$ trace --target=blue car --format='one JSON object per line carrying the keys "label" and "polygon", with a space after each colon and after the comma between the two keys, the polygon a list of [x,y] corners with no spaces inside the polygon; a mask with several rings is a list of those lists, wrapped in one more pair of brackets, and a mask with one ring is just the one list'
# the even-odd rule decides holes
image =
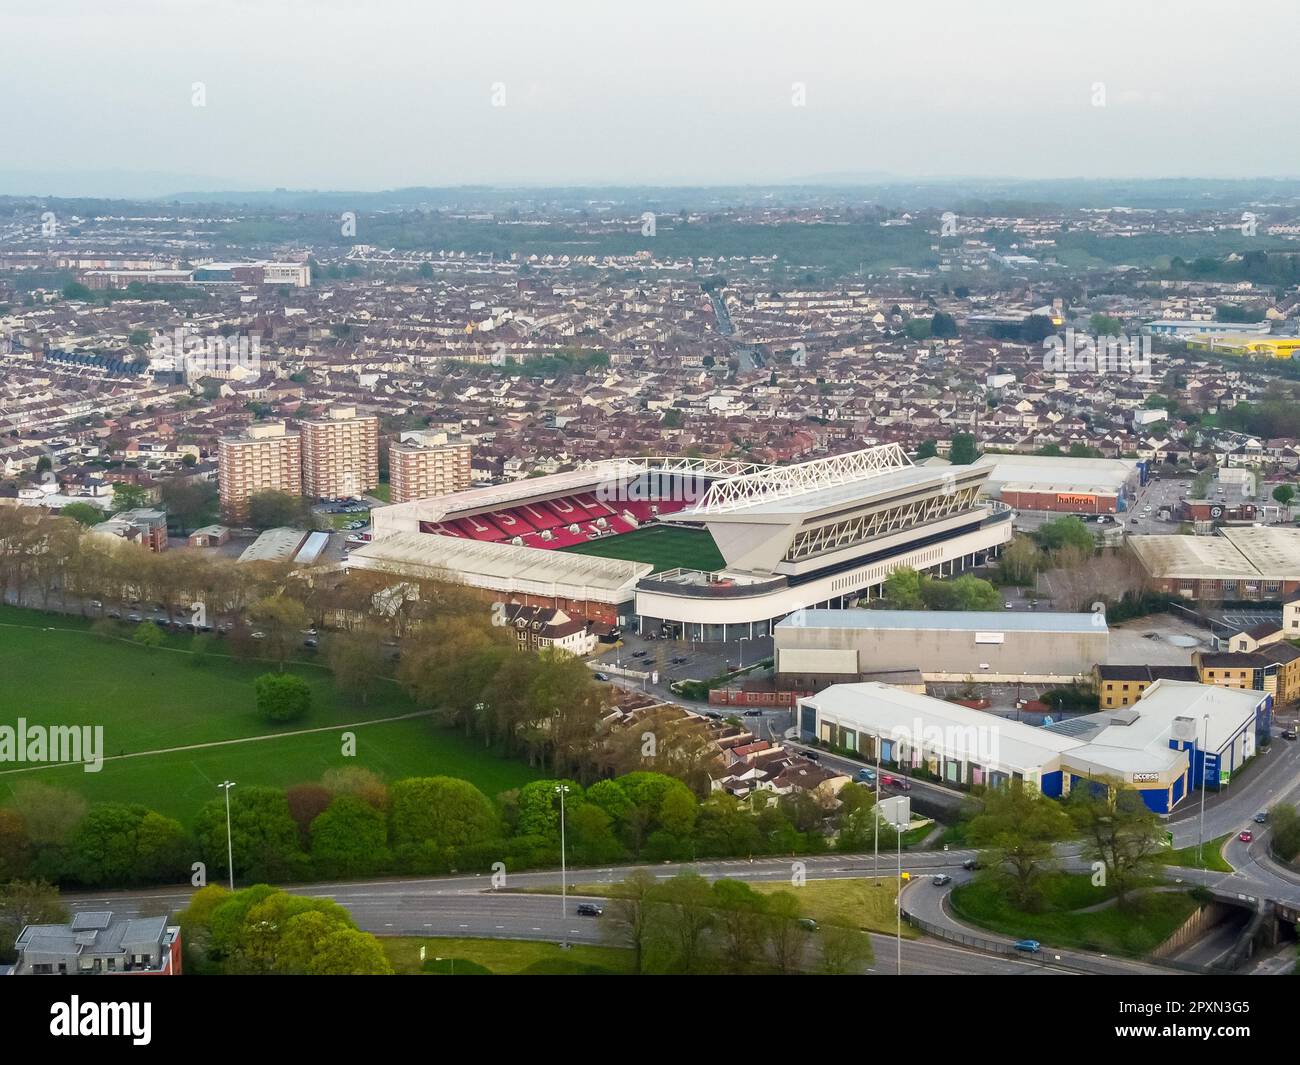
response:
{"label": "blue car", "polygon": [[875,782],[875,773],[869,769],[860,769],[857,773],[857,780],[866,783],[871,784]]}
{"label": "blue car", "polygon": [[1041,946],[1039,941],[1031,939],[1023,939],[1012,944],[1017,951],[1029,953],[1039,953]]}

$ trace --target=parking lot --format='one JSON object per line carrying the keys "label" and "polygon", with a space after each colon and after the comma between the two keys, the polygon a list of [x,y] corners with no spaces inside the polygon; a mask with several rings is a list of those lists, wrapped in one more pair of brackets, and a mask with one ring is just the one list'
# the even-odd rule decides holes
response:
{"label": "parking lot", "polygon": [[748,667],[772,655],[772,640],[770,636],[728,643],[651,639],[625,631],[621,647],[613,648],[595,657],[595,661],[624,668],[659,672],[661,685],[678,680],[707,680],[737,668]]}

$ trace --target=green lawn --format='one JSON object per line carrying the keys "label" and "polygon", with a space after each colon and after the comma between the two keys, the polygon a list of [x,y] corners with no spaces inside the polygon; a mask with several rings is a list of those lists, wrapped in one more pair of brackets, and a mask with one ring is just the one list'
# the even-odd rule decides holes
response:
{"label": "green lawn", "polygon": [[678,567],[711,571],[721,568],[726,564],[708,531],[676,527],[655,526],[562,549],[575,553],[650,563],[659,571]]}
{"label": "green lawn", "polygon": [[[894,876],[881,876],[878,881],[874,878],[845,878],[806,880],[803,887],[794,887],[789,881],[746,881],[754,890],[764,894],[787,891],[800,900],[803,915],[824,924],[832,924],[891,934],[896,931],[896,910],[897,884]],[[572,883],[568,889],[571,896],[618,897],[622,886],[619,882]],[[560,894],[558,884],[525,889],[528,894]],[[915,938],[920,934],[904,922],[902,929],[903,938]],[[888,859],[882,855],[882,868],[888,869]]]}
{"label": "green lawn", "polygon": [[[420,710],[395,684],[385,684],[365,705],[336,691],[327,670],[305,665],[289,667],[310,683],[314,706],[307,717],[288,725],[269,727],[256,712],[252,680],[275,667],[213,655],[198,665],[190,654],[100,639],[87,633],[77,619],[57,619],[73,627],[59,630],[0,623],[0,721],[11,722],[22,716],[30,724],[98,725],[104,728],[104,757],[271,734],[272,739],[105,762],[99,773],[87,773],[81,766],[54,766],[23,771],[9,764],[0,765],[0,804],[11,798],[13,785],[30,780],[76,789],[93,801],[133,801],[186,822],[214,793],[217,780],[283,786],[318,779],[326,768],[348,765],[372,769],[391,781],[405,776],[446,774],[468,779],[490,796],[533,779],[537,774],[521,763],[501,758],[424,717],[356,727],[356,757],[341,756],[341,727]],[[331,730],[297,737],[275,734],[315,728]],[[43,615],[24,610],[26,618],[55,623]],[[10,612],[0,612],[0,622],[10,622]]]}
{"label": "green lawn", "polygon": [[1136,897],[1130,908],[1123,910],[1113,906],[1090,912],[1076,912],[1108,897],[1108,891],[1092,887],[1088,875],[1062,875],[1051,878],[1046,885],[1044,910],[1030,914],[1016,910],[1006,893],[990,879],[982,878],[956,888],[950,897],[953,912],[961,920],[1011,937],[1036,939],[1047,945],[1134,956],[1144,956],[1166,939],[1197,909],[1198,903],[1186,892],[1155,892]]}
{"label": "green lawn", "polygon": [[[516,940],[398,937],[380,937],[380,942],[397,975],[437,974],[441,975],[618,975],[631,972],[632,952],[621,948],[586,945],[571,945],[567,950],[554,943]],[[418,952],[421,946],[425,946],[425,961],[421,963]]]}
{"label": "green lawn", "polygon": [[1231,834],[1227,834],[1205,842],[1203,860],[1198,861],[1196,845],[1175,850],[1162,850],[1161,857],[1164,864],[1177,867],[1196,868],[1204,867],[1209,870],[1232,873],[1233,867],[1222,857],[1221,848]]}

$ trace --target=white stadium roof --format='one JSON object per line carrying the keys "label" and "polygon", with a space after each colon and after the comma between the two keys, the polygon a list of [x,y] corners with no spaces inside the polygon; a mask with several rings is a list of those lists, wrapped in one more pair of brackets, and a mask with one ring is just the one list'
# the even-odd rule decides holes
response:
{"label": "white stadium roof", "polygon": [[619,603],[631,598],[634,585],[654,569],[649,564],[557,551],[419,533],[397,532],[352,550],[346,567],[378,570],[431,579],[452,580],[475,587],[502,591]]}

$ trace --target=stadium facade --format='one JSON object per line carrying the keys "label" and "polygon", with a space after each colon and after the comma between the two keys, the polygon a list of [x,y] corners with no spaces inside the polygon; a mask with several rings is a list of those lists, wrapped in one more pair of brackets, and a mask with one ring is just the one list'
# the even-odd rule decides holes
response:
{"label": "stadium facade", "polygon": [[[698,640],[730,640],[770,634],[775,623],[795,611],[810,607],[839,608],[879,595],[890,572],[904,566],[946,575],[983,563],[1011,539],[1011,508],[981,496],[989,466],[916,467],[899,446],[890,444],[786,466],[683,457],[610,460],[547,476],[379,508],[372,513],[374,542],[352,552],[348,566],[446,578],[533,605],[550,605],[659,635]],[[646,552],[655,537],[667,537],[681,557],[666,560]],[[719,568],[700,568],[688,556],[702,553],[723,560]],[[688,549],[690,537],[708,537],[704,553]]]}

